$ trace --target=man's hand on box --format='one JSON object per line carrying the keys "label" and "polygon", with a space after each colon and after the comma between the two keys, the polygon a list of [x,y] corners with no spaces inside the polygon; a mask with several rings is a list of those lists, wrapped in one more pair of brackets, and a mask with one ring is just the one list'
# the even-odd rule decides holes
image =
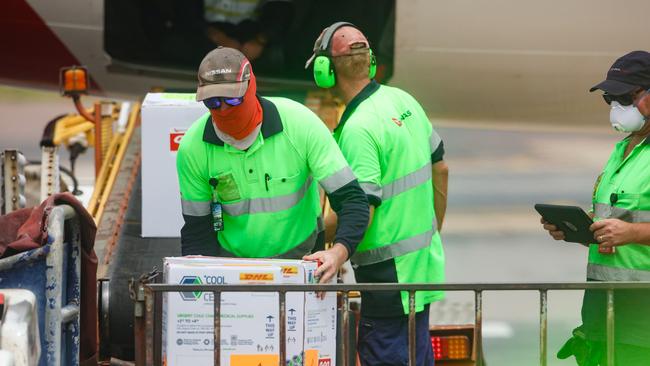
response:
{"label": "man's hand on box", "polygon": [[319,261],[320,265],[316,272],[316,276],[320,277],[319,283],[328,283],[336,274],[338,270],[348,258],[348,253],[347,249],[344,245],[337,243],[331,248],[327,250],[314,253],[303,257],[303,260],[312,261]]}

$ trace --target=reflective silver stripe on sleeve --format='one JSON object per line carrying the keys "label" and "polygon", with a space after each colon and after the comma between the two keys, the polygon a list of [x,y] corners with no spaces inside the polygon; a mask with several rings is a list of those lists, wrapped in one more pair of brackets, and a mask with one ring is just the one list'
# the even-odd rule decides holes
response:
{"label": "reflective silver stripe on sleeve", "polygon": [[248,214],[275,212],[289,209],[299,203],[304,197],[313,180],[311,176],[306,179],[306,180],[302,187],[296,192],[286,195],[274,197],[270,197],[250,199],[246,199],[239,202],[231,203],[222,203],[222,205],[224,212],[231,216],[238,216]]}
{"label": "reflective silver stripe on sleeve", "polygon": [[431,153],[432,154],[435,152],[442,141],[441,137],[439,136],[435,130],[432,130],[432,132],[429,138]]}
{"label": "reflective silver stripe on sleeve", "polygon": [[210,201],[193,201],[185,200],[181,199],[182,211],[183,215],[194,216],[204,216],[210,214]]}
{"label": "reflective silver stripe on sleeve", "polygon": [[345,167],[327,177],[323,179],[319,182],[328,194],[333,192],[344,186],[350,182],[356,179],[350,167],[346,165]]}
{"label": "reflective silver stripe on sleeve", "polygon": [[391,183],[384,185],[382,199],[386,200],[420,185],[426,182],[432,178],[432,167],[430,161],[427,164],[419,169],[393,181]]}
{"label": "reflective silver stripe on sleeve", "polygon": [[382,187],[378,185],[371,183],[360,183],[360,185],[362,189],[366,195],[373,195],[378,197],[381,198],[383,193]]}
{"label": "reflective silver stripe on sleeve", "polygon": [[351,261],[356,265],[368,265],[384,261],[428,247],[431,243],[432,237],[435,233],[437,229],[434,220],[433,228],[421,234],[393,243],[377,248],[362,252],[357,252],[352,256]]}
{"label": "reflective silver stripe on sleeve", "polygon": [[606,204],[600,203],[596,203],[594,206],[594,213],[596,217],[604,219],[610,218],[614,218],[631,223],[650,222],[650,211],[642,210],[630,210]]}
{"label": "reflective silver stripe on sleeve", "polygon": [[587,277],[590,279],[604,281],[650,281],[650,271],[631,269],[606,266],[597,264],[589,263],[587,269]]}
{"label": "reflective silver stripe on sleeve", "polygon": [[316,244],[317,239],[319,230],[317,228],[302,242],[295,247],[284,253],[271,257],[271,258],[294,259],[302,259],[303,256],[311,253]]}

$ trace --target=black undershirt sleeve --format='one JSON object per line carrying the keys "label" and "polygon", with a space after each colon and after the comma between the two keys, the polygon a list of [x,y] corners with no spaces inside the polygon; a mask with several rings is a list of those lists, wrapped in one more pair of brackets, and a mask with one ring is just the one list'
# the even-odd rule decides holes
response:
{"label": "black undershirt sleeve", "polygon": [[431,156],[431,160],[432,164],[434,164],[442,160],[443,160],[444,152],[444,142],[443,144],[442,140],[436,149],[432,154]]}
{"label": "black undershirt sleeve", "polygon": [[335,243],[340,243],[346,246],[350,257],[354,253],[357,247],[358,243],[362,240],[367,228],[369,219],[369,211],[368,200],[365,194],[356,179],[328,195],[331,206],[338,216],[338,221],[335,239]]}
{"label": "black undershirt sleeve", "polygon": [[376,208],[380,206],[382,202],[382,199],[379,197],[371,194],[367,194],[367,199],[370,205],[374,206]]}
{"label": "black undershirt sleeve", "polygon": [[212,219],[212,215],[200,216],[195,216],[183,215],[185,223],[181,229],[181,251],[183,256],[190,255],[218,256],[219,250],[219,244],[215,233],[213,230]]}

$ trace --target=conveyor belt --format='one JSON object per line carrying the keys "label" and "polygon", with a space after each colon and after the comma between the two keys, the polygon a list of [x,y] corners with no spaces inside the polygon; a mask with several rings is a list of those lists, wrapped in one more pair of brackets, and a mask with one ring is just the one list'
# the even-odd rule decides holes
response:
{"label": "conveyor belt", "polygon": [[132,301],[129,297],[128,281],[132,278],[137,279],[141,274],[151,271],[154,267],[162,271],[162,257],[180,255],[180,238],[144,238],[140,237],[141,229],[141,194],[140,173],[133,189],[119,241],[107,270],[107,277],[110,281],[109,325],[110,339],[109,346],[110,356],[125,360],[134,360],[134,341],[133,328],[134,306]]}
{"label": "conveyor belt", "polygon": [[180,255],[180,238],[141,238],[141,175],[139,166],[140,160],[140,128],[137,127],[129,142],[124,158],[120,163],[119,171],[106,201],[104,212],[98,225],[95,248],[99,260],[98,277],[101,281],[99,286],[100,358],[105,359],[112,357],[124,360],[134,360],[134,335],[133,330],[134,304],[129,295],[129,279],[139,279],[141,274],[150,272],[154,267],[162,271],[162,257]]}

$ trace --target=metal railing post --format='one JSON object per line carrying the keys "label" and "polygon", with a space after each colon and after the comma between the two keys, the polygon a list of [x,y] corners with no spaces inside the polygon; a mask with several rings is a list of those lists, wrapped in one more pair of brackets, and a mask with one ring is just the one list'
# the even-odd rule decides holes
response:
{"label": "metal railing post", "polygon": [[614,290],[610,288],[607,291],[607,315],[606,319],[607,323],[607,365],[614,366],[615,356],[615,324],[614,301]]}
{"label": "metal railing post", "polygon": [[154,366],[154,311],[155,293],[149,286],[145,286],[145,344],[146,348],[145,357],[145,364],[148,366]]}
{"label": "metal railing post", "polygon": [[286,348],[287,344],[286,339],[286,291],[279,291],[279,321],[280,335],[279,339],[280,343],[279,366],[285,366],[287,358]]}
{"label": "metal railing post", "polygon": [[213,335],[214,365],[219,366],[221,360],[220,356],[221,352],[221,311],[220,307],[221,301],[221,292],[216,290],[213,294],[214,301],[213,304],[213,318],[214,330]]}
{"label": "metal railing post", "polygon": [[61,345],[62,339],[62,302],[63,298],[62,279],[64,275],[63,269],[64,255],[64,210],[62,206],[57,206],[52,209],[47,226],[48,242],[51,246],[50,254],[46,258],[46,288],[45,293],[47,305],[45,312],[45,348],[44,350],[46,359],[54,365],[61,365],[62,355]]}
{"label": "metal railing post", "polygon": [[547,366],[547,294],[547,290],[540,290],[540,366]]}
{"label": "metal railing post", "polygon": [[409,356],[409,360],[408,362],[409,366],[416,366],[416,314],[415,291],[410,289],[409,294],[409,305],[408,328],[408,334]]}
{"label": "metal railing post", "polygon": [[349,327],[349,294],[346,290],[342,295],[343,299],[343,343],[342,348],[343,366],[349,366],[349,352],[348,348],[350,340]]}
{"label": "metal railing post", "polygon": [[483,366],[482,343],[482,290],[475,290],[475,329],[476,355],[476,366]]}

